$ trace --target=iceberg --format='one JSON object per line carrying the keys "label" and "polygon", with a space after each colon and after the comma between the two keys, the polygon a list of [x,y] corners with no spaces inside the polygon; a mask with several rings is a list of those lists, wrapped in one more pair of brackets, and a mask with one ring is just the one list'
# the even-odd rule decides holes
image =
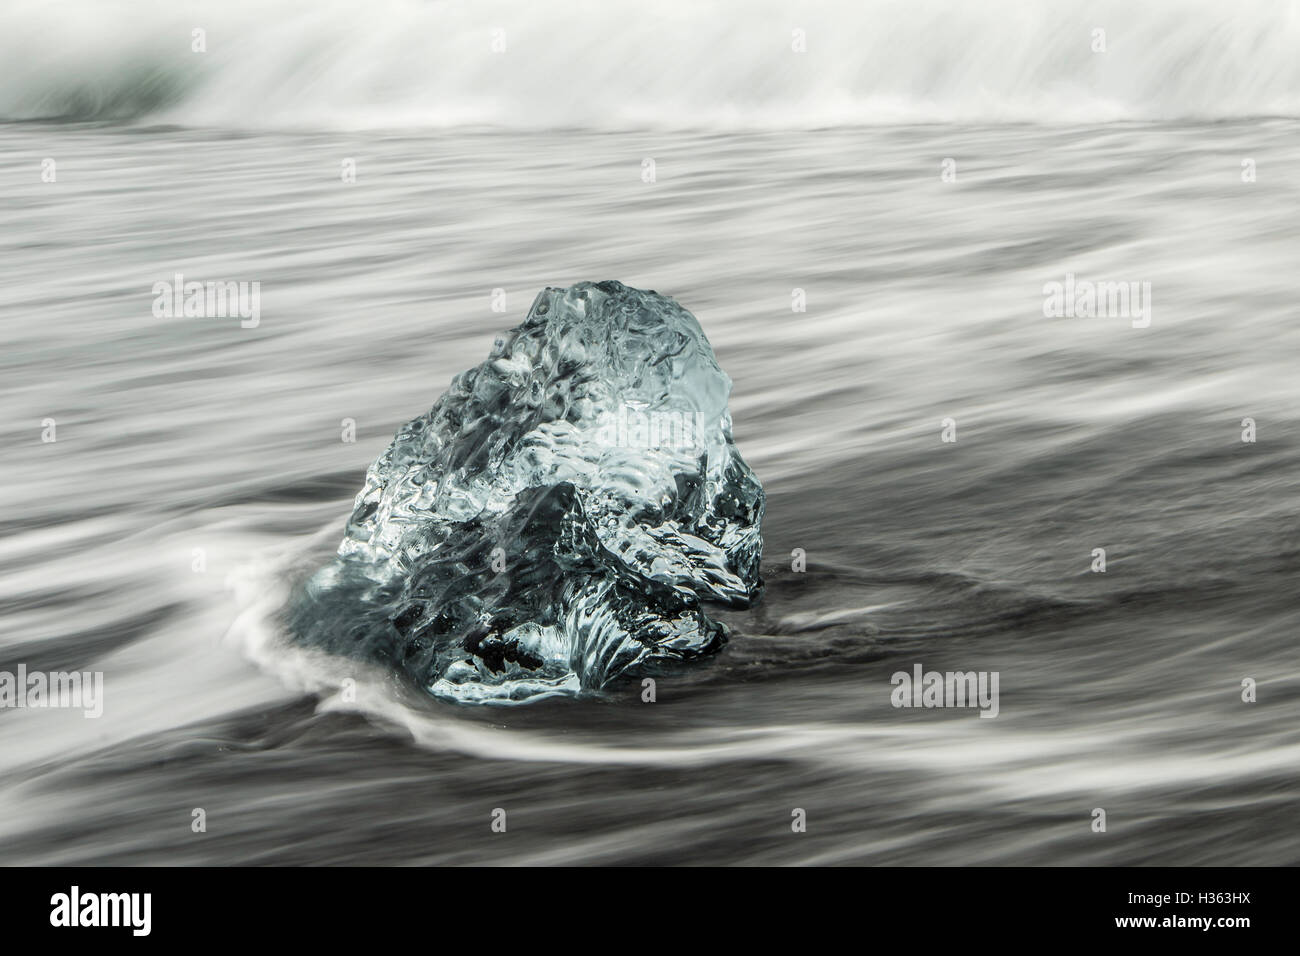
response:
{"label": "iceberg", "polygon": [[733,443],[728,400],[732,388],[696,318],[669,297],[606,281],[542,290],[522,324],[498,339],[485,362],[458,375],[428,413],[406,423],[368,471],[335,558],[305,583],[289,611],[289,628],[298,640],[326,650],[386,664],[435,697],[458,702],[518,702],[546,696],[597,691],[617,676],[650,661],[696,659],[723,646],[727,628],[706,615],[705,606],[749,607],[761,597],[763,489]]}

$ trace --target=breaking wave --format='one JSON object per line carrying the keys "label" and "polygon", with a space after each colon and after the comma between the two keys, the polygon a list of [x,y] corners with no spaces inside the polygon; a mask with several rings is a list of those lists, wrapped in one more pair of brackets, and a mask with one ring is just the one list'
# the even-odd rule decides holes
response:
{"label": "breaking wave", "polygon": [[1098,1],[1064,5],[1018,0],[961,5],[930,0],[871,0],[855,3],[731,0],[703,6],[686,0],[578,0],[554,5],[515,0],[194,0],[11,0],[0,13],[0,120],[127,120],[210,127],[394,128],[411,126],[776,128],[853,123],[1158,120],[1300,115],[1300,5],[1291,0]]}

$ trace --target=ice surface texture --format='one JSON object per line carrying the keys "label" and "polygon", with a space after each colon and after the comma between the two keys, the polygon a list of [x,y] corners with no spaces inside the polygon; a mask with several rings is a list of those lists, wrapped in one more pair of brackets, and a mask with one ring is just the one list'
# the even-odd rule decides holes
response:
{"label": "ice surface texture", "polygon": [[430,411],[401,427],[389,448],[370,466],[335,560],[312,578],[290,613],[290,629],[301,639],[333,651],[388,662],[436,697],[465,701],[520,701],[539,695],[595,690],[632,666],[653,659],[690,659],[714,650],[725,641],[725,629],[704,614],[703,602],[745,607],[759,598],[763,490],[733,443],[727,403],[731,387],[696,319],[670,298],[607,281],[543,290],[521,325],[497,340],[486,362],[459,375]]}

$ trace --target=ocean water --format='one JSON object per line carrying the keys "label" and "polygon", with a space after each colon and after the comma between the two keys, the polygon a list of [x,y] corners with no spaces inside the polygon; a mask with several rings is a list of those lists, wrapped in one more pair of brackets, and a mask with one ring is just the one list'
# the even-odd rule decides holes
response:
{"label": "ocean water", "polygon": [[[1084,5],[1074,14],[1013,2],[957,12],[929,3],[807,7],[808,53],[790,50],[794,14],[775,4],[703,14],[656,6],[633,32],[614,29],[631,5],[594,6],[572,31],[523,4],[356,4],[130,5],[131,29],[102,4],[15,5],[0,13],[0,376],[3,500],[0,516],[0,669],[103,671],[104,711],[0,709],[0,860],[7,864],[711,863],[744,864],[1284,864],[1300,862],[1300,602],[1300,447],[1295,210],[1300,207],[1300,24],[1296,4]],[[705,662],[655,669],[656,702],[643,703],[639,675],[585,698],[468,708],[411,697],[386,673],[288,646],[275,623],[290,588],[334,551],[368,463],[549,286],[608,278],[671,295],[698,317],[730,377],[735,440],[767,490],[763,603],[717,616],[734,630],[726,650]],[[891,675],[915,667],[1000,674],[999,714],[893,707]],[[185,279],[260,282],[260,319],[155,317],[154,284]],[[1045,284],[1078,280],[1149,283],[1148,316],[1044,316]],[[206,22],[208,54],[190,52],[191,24]],[[1105,22],[1108,52],[1089,51],[1090,29]]]}

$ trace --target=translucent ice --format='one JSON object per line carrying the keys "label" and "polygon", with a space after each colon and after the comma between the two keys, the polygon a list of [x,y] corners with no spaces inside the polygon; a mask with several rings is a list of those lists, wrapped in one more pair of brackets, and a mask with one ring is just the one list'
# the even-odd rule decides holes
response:
{"label": "translucent ice", "polygon": [[733,444],[727,401],[731,387],[696,319],[671,299],[609,281],[543,290],[521,325],[498,340],[486,362],[457,376],[429,413],[404,424],[387,450],[370,467],[335,560],[313,577],[291,611],[290,626],[299,638],[332,651],[381,660],[401,670],[434,696],[462,701],[511,701],[600,687],[632,666],[655,658],[689,659],[714,650],[724,641],[724,629],[701,609],[707,601],[743,607],[759,599],[763,490]]}

